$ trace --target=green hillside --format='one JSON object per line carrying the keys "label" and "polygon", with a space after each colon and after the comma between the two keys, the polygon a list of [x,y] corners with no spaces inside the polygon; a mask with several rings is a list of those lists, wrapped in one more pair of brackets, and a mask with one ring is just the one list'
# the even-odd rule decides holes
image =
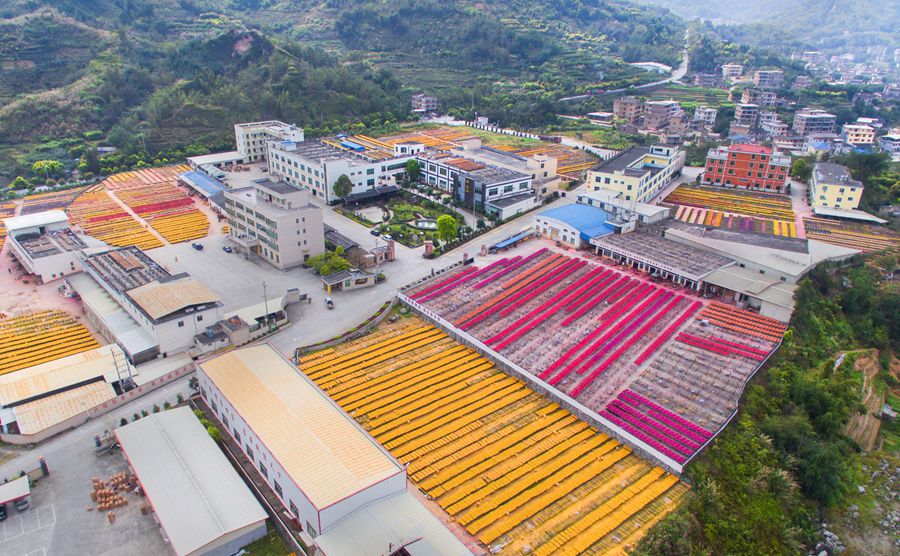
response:
{"label": "green hillside", "polygon": [[676,64],[683,38],[683,23],[663,10],[609,2],[508,0],[486,3],[466,1],[365,0],[9,0],[0,5],[0,179],[25,172],[35,158],[76,158],[85,132],[98,141],[130,151],[145,147],[152,154],[193,144],[209,147],[225,144],[233,121],[277,117],[309,128],[310,135],[344,129],[361,120],[369,127],[385,127],[408,116],[408,96],[419,89],[438,94],[445,108],[459,107],[460,114],[476,111],[506,124],[543,125],[555,119],[554,98],[592,86],[630,85],[653,77],[624,63],[641,58]]}

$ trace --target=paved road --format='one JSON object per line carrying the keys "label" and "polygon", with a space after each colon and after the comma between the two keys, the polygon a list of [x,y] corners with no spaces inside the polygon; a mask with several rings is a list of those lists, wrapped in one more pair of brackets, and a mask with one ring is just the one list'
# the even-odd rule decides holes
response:
{"label": "paved road", "polygon": [[689,39],[689,29],[685,37],[686,48],[682,52],[682,59],[680,65],[674,69],[670,76],[664,79],[632,87],[606,90],[602,93],[597,95],[588,94],[576,95],[558,99],[564,102],[591,98],[595,96],[602,96],[619,94],[631,90],[640,90],[652,88],[679,80],[684,77],[687,73],[689,65],[689,59],[687,47]]}

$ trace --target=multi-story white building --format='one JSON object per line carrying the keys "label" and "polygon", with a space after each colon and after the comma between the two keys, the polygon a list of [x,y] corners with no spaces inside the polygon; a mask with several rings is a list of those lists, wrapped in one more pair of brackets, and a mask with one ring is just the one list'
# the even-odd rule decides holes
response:
{"label": "multi-story white building", "polygon": [[754,84],[758,87],[766,89],[776,89],[781,87],[784,79],[784,72],[781,70],[758,70],[754,73],[753,80]]}
{"label": "multi-story white building", "polygon": [[715,124],[718,109],[704,106],[699,106],[695,111],[693,115],[693,121],[698,121],[707,126],[711,126]]}
{"label": "multi-story white building", "polygon": [[878,140],[880,148],[885,152],[891,154],[892,158],[896,161],[900,158],[900,133],[892,133],[882,136]]}
{"label": "multi-story white building", "polygon": [[792,128],[797,134],[806,136],[814,134],[833,133],[835,128],[836,120],[836,116],[819,109],[801,109],[795,115],[793,122]]}
{"label": "multi-story white building", "polygon": [[238,124],[234,126],[237,150],[242,156],[245,163],[254,162],[266,159],[267,153],[266,145],[268,141],[285,141],[304,142],[304,132],[302,128],[278,121],[263,121]]}
{"label": "multi-story white building", "polygon": [[754,89],[750,88],[743,91],[741,98],[741,102],[747,104],[756,104],[762,106],[774,106],[777,102],[777,96],[775,92],[770,90]]}
{"label": "multi-story white building", "polygon": [[80,251],[86,247],[85,239],[69,230],[68,216],[62,210],[53,210],[44,212],[8,218],[2,222],[7,231],[9,251],[29,273],[38,277],[43,284],[81,270]]}
{"label": "multi-story white building", "polygon": [[399,144],[395,149],[394,157],[379,151],[370,153],[368,148],[350,139],[340,139],[333,141],[314,141],[306,142],[284,141],[268,141],[267,146],[268,171],[272,177],[309,190],[316,196],[331,204],[339,200],[333,189],[336,181],[342,175],[346,175],[353,184],[351,193],[362,193],[377,186],[379,182],[390,180],[406,172],[406,162],[415,156],[413,152],[401,153]]}
{"label": "multi-story white building", "polygon": [[750,104],[740,103],[735,105],[735,114],[732,124],[744,128],[755,128],[758,122],[759,110],[759,106],[755,104]]}
{"label": "multi-story white building", "polygon": [[852,178],[848,169],[844,166],[832,163],[816,163],[811,177],[809,194],[811,206],[816,207],[834,208],[846,210],[853,210],[857,208],[861,199],[864,189],[862,183]]}
{"label": "multi-story white building", "polygon": [[727,79],[731,79],[740,77],[743,73],[743,64],[729,63],[721,65],[721,71],[723,78]]}
{"label": "multi-story white building", "polygon": [[229,228],[229,238],[241,252],[258,256],[279,269],[284,270],[302,265],[308,258],[325,252],[322,208],[309,203],[309,191],[284,182],[273,182],[267,178],[256,182],[250,187],[225,192],[225,206]]}
{"label": "multi-story white building", "polygon": [[634,146],[602,162],[588,172],[587,190],[599,191],[603,189],[619,194],[626,201],[647,202],[655,197],[683,168],[686,156],[677,146],[661,144],[648,147]]}
{"label": "multi-story white building", "polygon": [[438,108],[438,101],[436,97],[421,93],[419,93],[412,96],[411,103],[413,112],[422,113],[435,112]]}
{"label": "multi-story white building", "polygon": [[783,136],[787,134],[789,130],[789,126],[778,118],[777,113],[768,111],[761,111],[758,119],[759,127],[769,136]]}
{"label": "multi-story white building", "polygon": [[842,137],[846,143],[855,147],[869,147],[875,144],[876,133],[874,128],[868,125],[858,124],[845,124],[842,129]]}

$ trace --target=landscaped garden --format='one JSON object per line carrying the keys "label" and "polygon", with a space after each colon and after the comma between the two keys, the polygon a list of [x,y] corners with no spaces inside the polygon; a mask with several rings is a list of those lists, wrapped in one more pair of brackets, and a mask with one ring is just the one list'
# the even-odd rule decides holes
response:
{"label": "landscaped garden", "polygon": [[[437,219],[443,215],[449,215],[455,218],[461,228],[465,223],[461,214],[439,203],[423,198],[406,191],[402,192],[386,202],[364,207],[342,207],[339,212],[369,227],[373,227],[376,232],[389,235],[395,240],[409,247],[419,247],[427,240],[431,240],[438,244]],[[377,221],[380,213],[381,222]]]}

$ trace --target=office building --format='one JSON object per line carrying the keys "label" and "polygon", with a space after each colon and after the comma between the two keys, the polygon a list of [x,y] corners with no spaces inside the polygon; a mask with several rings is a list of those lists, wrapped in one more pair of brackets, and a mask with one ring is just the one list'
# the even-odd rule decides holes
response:
{"label": "office building", "polygon": [[647,202],[652,199],[679,174],[684,165],[685,157],[684,152],[672,145],[661,144],[650,147],[634,146],[600,163],[588,172],[587,191],[609,190],[619,195],[626,201]]}
{"label": "office building", "polygon": [[256,122],[237,124],[234,127],[237,151],[242,157],[242,162],[247,163],[265,160],[267,155],[266,143],[270,141],[283,141],[304,142],[304,130],[296,126],[277,121]]}
{"label": "office building", "polygon": [[322,209],[309,203],[309,192],[286,182],[274,182],[269,179],[262,179],[248,187],[225,192],[225,206],[229,227],[229,238],[243,254],[257,256],[281,270],[301,266],[308,258],[325,252]]}

